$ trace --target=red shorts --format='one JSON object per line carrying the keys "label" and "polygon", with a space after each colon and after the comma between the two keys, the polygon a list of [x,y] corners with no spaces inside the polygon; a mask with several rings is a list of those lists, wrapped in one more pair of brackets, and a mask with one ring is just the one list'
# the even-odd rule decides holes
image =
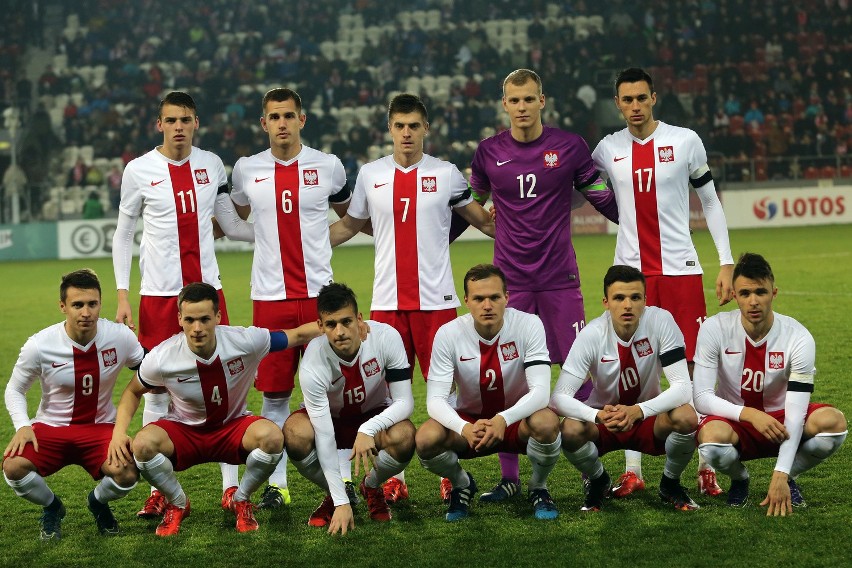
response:
{"label": "red shorts", "polygon": [[[736,446],[740,456],[740,460],[744,461],[769,457],[777,457],[780,445],[769,440],[754,428],[750,423],[730,420],[717,416],[710,415],[703,418],[699,424],[698,431],[711,421],[716,420],[725,422],[730,425],[740,440]],[[807,410],[806,419],[816,410],[823,407],[829,407],[833,405],[821,403],[810,403]],[[766,413],[783,424],[785,419],[784,409]]]}
{"label": "red shorts", "polygon": [[[140,299],[138,319],[138,339],[141,345],[148,351],[165,340],[182,331],[178,318],[177,296],[157,296],[141,295]],[[229,322],[223,290],[217,290],[219,298],[220,310],[222,315],[221,324],[228,326]]]}
{"label": "red shorts", "polygon": [[[481,451],[476,451],[472,448],[468,447],[464,452],[458,454],[459,459],[471,459],[497,453],[526,454],[527,444],[519,439],[519,427],[521,422],[520,420],[506,428],[503,441],[499,444],[489,449]],[[493,416],[486,416],[467,414],[459,411],[459,416],[466,421],[472,424],[478,420],[484,418],[489,419]]]}
{"label": "red shorts", "polygon": [[595,443],[598,449],[599,455],[603,455],[611,451],[626,449],[638,451],[644,454],[657,456],[665,454],[665,440],[657,439],[654,435],[654,427],[656,416],[644,419],[627,432],[612,432],[601,424],[596,424],[599,435],[598,439]]}
{"label": "red shorts", "polygon": [[458,314],[455,307],[441,310],[377,311],[371,311],[370,319],[391,325],[399,332],[402,338],[408,360],[413,370],[415,353],[420,366],[421,372],[425,380],[427,379],[434,337],[440,327],[456,318]]}
{"label": "red shorts", "polygon": [[[316,322],[318,318],[316,298],[272,301],[253,301],[253,325],[275,331],[295,328],[308,322]],[[262,392],[284,392],[293,390],[300,357],[304,352],[305,346],[297,348],[286,349],[269,353],[260,363],[255,381],[255,388]]]}
{"label": "red shorts", "polygon": [[248,415],[227,422],[217,427],[206,427],[192,426],[171,420],[161,419],[151,423],[165,430],[174,446],[174,454],[170,457],[176,471],[181,471],[198,464],[212,462],[223,462],[233,464],[244,464],[249,453],[242,447],[242,440],[247,430],[255,421],[266,420],[262,416]]}
{"label": "red shorts", "polygon": [[[346,417],[332,417],[336,444],[338,449],[348,449],[352,448],[360,426],[365,422],[384,411],[387,407],[381,406],[356,416]],[[307,414],[307,409],[303,407],[294,412],[294,414],[298,413]]]}
{"label": "red shorts", "polygon": [[32,427],[39,446],[39,452],[35,451],[34,447],[30,442],[25,446],[21,456],[34,464],[39,475],[46,477],[58,471],[67,465],[80,465],[96,480],[104,477],[101,469],[108,457],[108,449],[112,436],[114,424],[108,423],[86,424],[63,426],[52,426],[38,422],[33,422]]}
{"label": "red shorts", "polygon": [[671,313],[684,336],[687,362],[693,362],[698,332],[701,324],[707,316],[702,275],[697,275],[669,276],[662,275],[646,276],[646,295],[647,305],[656,306],[665,309]]}

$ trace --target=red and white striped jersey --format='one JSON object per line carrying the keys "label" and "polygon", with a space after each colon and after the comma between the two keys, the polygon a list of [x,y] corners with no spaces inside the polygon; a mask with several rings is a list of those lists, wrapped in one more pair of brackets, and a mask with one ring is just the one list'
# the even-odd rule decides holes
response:
{"label": "red and white striped jersey", "polygon": [[[491,417],[512,407],[530,390],[525,369],[532,364],[544,364],[549,370],[550,358],[546,343],[544,327],[538,316],[521,312],[512,308],[505,308],[503,326],[499,333],[488,342],[477,333],[471,314],[465,314],[442,326],[435,335],[429,374],[429,385],[434,382],[455,383],[456,389],[455,411]],[[523,417],[529,416],[533,412],[527,412]]]}
{"label": "red and white striped jersey", "polygon": [[742,324],[740,310],[734,310],[721,313],[707,319],[700,327],[694,364],[714,371],[716,375],[715,396],[739,406],[747,406],[766,412],[771,412],[784,409],[790,374],[812,378],[815,372],[815,342],[809,331],[801,324],[791,317],[775,313],[772,328],[760,342],[755,343],[748,337]]}
{"label": "red and white striped jersey", "polygon": [[147,388],[166,387],[171,399],[168,412],[164,418],[193,426],[217,426],[239,417],[251,414],[247,409],[246,398],[254,380],[260,362],[270,349],[270,331],[262,328],[220,325],[215,328],[217,346],[214,353],[208,360],[200,358],[189,349],[185,333],[178,334],[163,342],[148,353],[139,370],[139,379]]}
{"label": "red and white striped jersey", "polygon": [[425,154],[421,161],[407,168],[400,167],[390,155],[363,166],[359,172],[348,213],[352,218],[371,219],[375,244],[375,274],[371,310],[436,310],[458,307],[460,303],[455,291],[449,253],[449,233],[452,208],[466,205],[472,201],[466,180],[454,165]]}
{"label": "red and white striped jersey", "polygon": [[593,389],[586,402],[587,406],[600,409],[609,404],[632,405],[650,400],[662,393],[660,381],[664,366],[660,359],[661,355],[684,349],[684,337],[670,313],[663,309],[647,305],[642,313],[637,328],[629,341],[622,341],[615,332],[609,310],[590,322],[578,334],[562,368],[562,372],[554,391],[561,391],[564,382],[574,379],[582,381],[590,373]]}
{"label": "red and white striped jersey", "polygon": [[277,300],[316,297],[321,287],[332,281],[331,256],[328,215],[329,202],[347,202],[348,196],[345,172],[341,162],[337,157],[303,145],[298,155],[288,162],[278,161],[269,150],[238,160],[232,173],[233,187],[232,199],[239,206],[251,205],[254,220],[255,244],[251,283],[251,298],[255,300]]}
{"label": "red and white striped jersey", "polygon": [[54,426],[100,423],[114,423],[117,412],[112,399],[116,379],[124,367],[137,368],[144,356],[144,351],[133,332],[125,325],[100,318],[97,323],[97,332],[93,340],[86,345],[78,345],[66,334],[64,321],[50,326],[30,337],[22,348],[6,389],[6,404],[16,430],[29,424],[25,394],[36,380],[40,381],[41,399],[34,421]]}
{"label": "red and white striped jersey", "polygon": [[211,221],[218,192],[227,190],[228,181],[222,160],[213,153],[193,147],[188,157],[179,162],[172,161],[155,149],[129,162],[122,177],[120,211],[136,219],[141,212],[144,224],[140,248],[141,294],[155,296],[176,296],[185,284],[201,281],[221,289],[220,275],[214,251],[213,227]]}
{"label": "red and white striped jersey", "polygon": [[607,136],[598,144],[592,155],[597,168],[610,179],[618,203],[619,221],[614,264],[628,265],[639,269],[646,275],[671,275],[702,274],[702,269],[690,235],[689,184],[690,175],[707,163],[706,151],[699,137],[694,131],[659,121],[656,130],[645,140],[636,139],[627,128]]}

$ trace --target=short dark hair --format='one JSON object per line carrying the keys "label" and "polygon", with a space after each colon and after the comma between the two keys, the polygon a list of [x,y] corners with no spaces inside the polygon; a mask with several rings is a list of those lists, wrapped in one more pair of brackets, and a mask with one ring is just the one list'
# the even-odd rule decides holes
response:
{"label": "short dark hair", "polygon": [[189,108],[197,115],[197,108],[194,99],[187,93],[179,91],[173,91],[169,93],[160,101],[158,109],[158,117],[162,116],[162,110],[165,105],[171,105]]}
{"label": "short dark hair", "polygon": [[505,96],[505,86],[510,83],[516,86],[522,86],[531,80],[535,82],[538,88],[539,94],[542,94],[543,90],[542,80],[536,72],[529,69],[521,68],[513,71],[507,75],[503,82],[503,95]]}
{"label": "short dark hair", "polygon": [[422,115],[424,122],[428,122],[428,113],[425,105],[420,98],[416,95],[408,93],[404,93],[394,96],[388,105],[388,122],[390,123],[394,114],[405,114],[414,112],[418,112]]}
{"label": "short dark hair", "polygon": [[352,289],[343,283],[333,282],[322,287],[317,297],[317,306],[318,314],[329,313],[334,313],[350,305],[356,314],[358,313],[358,308],[355,294]]}
{"label": "short dark hair", "polygon": [[301,115],[302,111],[302,101],[300,95],[294,90],[287,88],[280,87],[278,88],[274,88],[266,92],[262,100],[262,116],[265,116],[267,103],[271,101],[278,102],[282,102],[290,100],[294,101],[297,110]]}
{"label": "short dark hair", "polygon": [[645,289],[646,281],[645,277],[641,271],[633,267],[624,265],[615,265],[610,267],[605,275],[603,287],[604,293],[604,297],[607,297],[609,287],[616,282],[622,282],[627,283],[640,281]]}
{"label": "short dark hair", "polygon": [[217,291],[212,285],[201,282],[194,282],[183,287],[178,296],[178,308],[180,312],[182,303],[186,302],[191,303],[198,303],[207,300],[211,300],[215,312],[219,312],[219,296]]}
{"label": "short dark hair", "polygon": [[768,280],[774,283],[774,275],[769,264],[761,254],[746,252],[740,256],[737,263],[734,268],[732,280],[736,280],[740,276],[756,281],[763,280]]}
{"label": "short dark hair", "polygon": [[62,276],[59,290],[60,294],[60,301],[66,302],[68,288],[72,287],[87,290],[96,289],[101,296],[101,286],[98,277],[94,271],[88,268],[84,268],[66,274]]}
{"label": "short dark hair", "polygon": [[653,81],[650,75],[642,68],[633,67],[624,69],[618,73],[615,82],[615,94],[618,95],[619,86],[623,83],[632,83],[644,81],[649,85],[650,92],[654,94],[654,88]]}
{"label": "short dark hair", "polygon": [[493,264],[478,264],[469,269],[465,275],[463,283],[465,297],[468,293],[468,282],[483,280],[493,276],[499,277],[502,283],[502,289],[504,293],[507,291],[505,275],[501,269]]}

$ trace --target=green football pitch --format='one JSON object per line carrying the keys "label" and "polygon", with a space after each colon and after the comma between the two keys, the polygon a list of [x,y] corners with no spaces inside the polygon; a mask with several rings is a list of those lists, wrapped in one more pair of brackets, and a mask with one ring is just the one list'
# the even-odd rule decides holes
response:
{"label": "green football pitch", "polygon": [[[582,493],[580,475],[562,458],[548,482],[561,515],[555,522],[534,521],[529,504],[520,496],[505,505],[474,505],[470,519],[451,524],[443,521],[443,506],[438,498],[438,480],[413,460],[406,473],[412,497],[393,508],[394,520],[383,524],[372,523],[363,504],[356,509],[356,530],[345,537],[332,537],[305,524],[309,515],[321,500],[320,490],[305,480],[290,465],[288,474],[293,504],[281,510],[258,512],[260,531],[242,536],[233,531],[233,516],[220,510],[221,480],[216,464],[195,467],[178,475],[192,502],[192,513],[176,537],[161,540],[153,535],[155,523],[134,518],[149,489],[144,482],[113,506],[122,531],[115,539],[99,537],[84,499],[95,483],[79,467],[69,467],[47,479],[50,486],[63,498],[67,508],[62,541],[48,546],[38,541],[39,508],[16,497],[8,487],[0,488],[0,566],[268,566],[313,564],[317,566],[526,566],[530,565],[615,566],[844,566],[852,559],[852,537],[848,516],[852,510],[852,451],[848,444],[831,459],[799,479],[808,506],[787,518],[768,518],[760,506],[775,461],[751,462],[752,500],[746,510],[731,510],[720,500],[696,495],[694,458],[682,480],[702,509],[689,513],[666,509],[655,494],[664,458],[644,457],[643,468],[649,489],[622,501],[610,501],[600,514],[581,513]],[[730,232],[734,255],[747,250],[764,254],[773,266],[779,291],[774,309],[799,319],[816,338],[818,371],[813,399],[834,404],[849,415],[852,408],[850,326],[845,320],[852,307],[852,225]],[[112,267],[108,258],[88,261],[17,262],[0,264],[8,290],[0,296],[0,371],[5,385],[21,347],[29,335],[63,318],[57,307],[59,275],[86,265],[98,271],[105,288],[102,316],[112,318],[115,312]],[[583,282],[587,320],[601,315],[601,279],[613,256],[614,236],[582,236],[574,239]],[[247,325],[251,319],[249,288],[251,257],[247,252],[218,255],[232,324]],[[372,247],[346,247],[335,250],[333,263],[336,280],[348,283],[356,292],[366,317],[370,306],[373,254]],[[491,260],[491,242],[458,242],[450,248],[460,298],[462,275],[471,265]],[[705,295],[710,315],[720,310],[715,299],[716,254],[708,233],[694,235],[705,272]],[[484,490],[500,477],[496,456],[463,463]],[[425,387],[419,372],[415,372],[415,425],[425,420]],[[623,466],[622,452],[603,457],[608,470],[617,475]],[[14,432],[5,412],[0,419],[0,438],[4,446]],[[29,391],[30,415],[34,415],[40,394],[36,385]],[[256,413],[260,410],[260,395],[252,391],[249,404]],[[123,373],[115,394],[116,402],[131,373]],[[521,458],[521,477],[529,478],[529,462]],[[138,269],[134,267],[132,288],[138,289]],[[130,433],[139,429],[139,412]],[[293,406],[301,399],[296,391]]]}

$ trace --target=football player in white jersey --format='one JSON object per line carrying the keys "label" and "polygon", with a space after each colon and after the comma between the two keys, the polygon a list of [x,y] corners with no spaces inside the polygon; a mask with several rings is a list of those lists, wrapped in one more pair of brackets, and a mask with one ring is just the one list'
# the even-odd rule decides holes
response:
{"label": "football player in white jersey", "polygon": [[[223,163],[217,155],[192,146],[194,134],[199,125],[195,103],[191,96],[182,92],[171,92],[160,101],[157,128],[163,135],[163,144],[127,164],[123,175],[118,220],[113,239],[113,264],[118,294],[116,321],[135,327],[128,295],[135,232],[138,216],[142,215],[143,227],[139,258],[141,277],[139,319],[139,341],[147,351],[182,330],[173,317],[177,310],[176,298],[182,286],[194,282],[205,282],[214,286],[219,292],[223,323],[228,323],[224,297],[221,290],[220,274],[213,247],[214,237],[212,219],[215,214],[220,227],[230,238],[247,241],[254,240],[252,226],[238,217],[228,194],[228,182]],[[163,417],[168,407],[168,398],[164,391],[156,390],[145,395],[143,425]],[[138,516],[155,517],[162,514],[165,503],[161,495],[153,490]],[[237,468],[222,463],[223,493],[237,484]]]}
{"label": "football player in white jersey", "polygon": [[[338,157],[311,148],[301,143],[301,132],[306,120],[299,94],[288,88],[275,88],[265,93],[262,103],[261,127],[268,133],[270,148],[252,156],[238,159],[232,177],[234,190],[231,196],[241,217],[246,218],[252,212],[255,231],[255,244],[251,283],[254,325],[271,329],[291,328],[316,320],[316,297],[321,287],[332,281],[328,215],[330,205],[340,218],[345,214],[350,197],[343,166]],[[262,415],[282,427],[290,413],[290,401],[301,350],[287,350],[271,354],[261,363],[255,385],[263,394]],[[286,453],[271,477],[259,503],[259,508],[277,508],[292,501],[287,486]]]}
{"label": "football player in white jersey", "polygon": [[[691,388],[682,333],[669,312],[658,307],[645,307],[645,277],[637,268],[616,264],[608,270],[604,278],[604,314],[588,323],[578,335],[564,364],[551,401],[551,407],[564,418],[561,427],[563,451],[568,459],[586,478],[583,511],[599,511],[610,491],[611,481],[599,457],[609,451],[628,449],[651,455],[667,455],[659,490],[660,499],[680,510],[693,510],[699,508],[680,484],[680,479],[695,450],[694,434],[698,420],[691,403]],[[581,403],[573,395],[590,379],[593,387],[588,399]],[[661,375],[664,371],[670,387],[661,392]]]}
{"label": "football player in white jersey", "polygon": [[[427,108],[416,95],[400,94],[391,100],[388,110],[388,128],[393,140],[394,153],[365,165],[360,169],[348,213],[330,227],[331,245],[335,246],[351,238],[371,220],[375,244],[375,274],[370,319],[393,325],[402,336],[409,362],[413,369],[415,354],[424,378],[428,378],[433,339],[439,327],[455,318],[460,304],[455,292],[449,254],[449,235],[452,210],[488,236],[494,238],[494,221],[481,205],[473,200],[467,182],[456,166],[424,153],[424,141],[429,129]],[[393,478],[384,486],[388,502],[407,498],[408,490],[402,479]]]}
{"label": "football player in white jersey", "polygon": [[[3,471],[5,480],[18,496],[43,507],[40,536],[43,541],[61,539],[61,522],[66,513],[63,501],[48,488],[44,478],[69,465],[81,465],[99,484],[88,495],[88,506],[102,535],[115,535],[120,530],[108,503],[124,496],[134,487],[139,474],[131,458],[117,456],[113,444],[129,446],[129,439],[117,439],[111,444],[116,410],[112,402],[112,394],[118,374],[124,367],[137,369],[145,353],[132,331],[125,326],[99,317],[101,306],[101,287],[97,277],[91,270],[83,269],[64,275],[60,285],[60,308],[66,319],[35,334],[24,344],[5,390],[5,403],[16,432],[4,451]],[[40,382],[41,398],[35,419],[28,418],[26,393],[36,381]]]}
{"label": "football player in white jersey", "polygon": [[[442,326],[435,337],[427,391],[427,411],[430,417],[416,432],[417,455],[427,470],[451,481],[452,487],[446,520],[452,522],[468,517],[470,503],[477,490],[476,482],[458,463],[459,458],[468,459],[499,452],[527,454],[533,467],[529,482],[529,499],[538,520],[555,519],[559,514],[546,486],[547,477],[558,461],[561,442],[558,417],[547,406],[550,395],[550,361],[543,324],[537,316],[506,307],[508,299],[505,276],[497,266],[486,264],[472,267],[464,277],[465,303],[470,312]],[[455,404],[448,402],[454,385],[456,393]]]}
{"label": "football player in white jersey", "polygon": [[238,533],[258,530],[250,497],[269,477],[282,455],[284,441],[281,429],[275,423],[247,411],[246,397],[252,385],[259,363],[267,353],[303,344],[319,334],[314,324],[306,325],[293,330],[273,331],[261,328],[218,325],[222,318],[217,290],[207,283],[192,283],[183,288],[178,297],[178,316],[183,332],[163,342],[148,353],[136,376],[127,386],[120,401],[115,426],[115,437],[123,437],[144,392],[154,388],[165,388],[170,396],[169,409],[165,417],[147,425],[138,432],[132,444],[133,458],[142,476],[162,493],[167,502],[162,521],[156,529],[157,536],[169,536],[178,533],[182,520],[190,513],[190,502],[174,473],[201,463],[216,461],[232,464],[247,464],[238,488],[228,494],[227,508],[235,514]]}
{"label": "football player in white jersey", "polygon": [[701,420],[698,434],[699,452],[719,471],[732,477],[727,502],[732,507],[746,507],[749,494],[749,474],[742,461],[767,457],[777,457],[767,494],[760,504],[767,507],[767,516],[784,516],[792,513],[792,507],[805,507],[805,501],[795,480],[801,474],[816,466],[836,452],[847,436],[847,422],[842,412],[830,405],[810,402],[814,386],[815,342],[808,330],[793,318],[774,312],[772,306],[777,292],[771,267],[761,255],[746,252],[740,258],[733,272],[734,293],[740,310],[720,313],[705,321],[699,333],[695,360],[694,395],[696,409],[707,416]]}
{"label": "football player in white jersey", "polygon": [[[662,307],[671,313],[684,335],[687,361],[691,372],[698,330],[706,315],[701,265],[691,238],[689,201],[691,185],[700,200],[708,228],[717,250],[720,268],[715,285],[719,306],[732,300],[731,278],[733,263],[724,212],[717,194],[703,143],[694,131],[655,120],[653,113],[656,97],[652,77],[641,68],[629,68],[620,72],[615,81],[615,103],[627,123],[626,128],[604,138],[591,154],[597,167],[610,182],[618,201],[619,223],[614,264],[632,266],[641,270],[647,279],[647,305]],[[621,498],[644,486],[641,471],[641,457],[627,451],[628,468],[617,483],[613,495]],[[713,496],[721,493],[713,470],[699,459],[698,485],[700,492]]]}
{"label": "football player in white jersey", "polygon": [[375,521],[390,521],[391,515],[381,484],[386,480],[402,471],[413,457],[415,428],[409,419],[414,407],[410,369],[399,333],[391,325],[368,320],[369,330],[367,335],[353,291],[342,283],[332,283],[322,288],[318,296],[318,324],[324,335],[309,343],[299,371],[305,407],[289,416],[284,428],[287,450],[300,473],[326,491],[327,495],[308,521],[311,526],[326,527],[329,534],[345,533],[354,527],[352,508],[339,472],[337,450],[351,448],[350,457],[355,463],[355,477],[359,475],[362,464],[365,476],[360,485],[361,494],[366,498],[370,516]]}

